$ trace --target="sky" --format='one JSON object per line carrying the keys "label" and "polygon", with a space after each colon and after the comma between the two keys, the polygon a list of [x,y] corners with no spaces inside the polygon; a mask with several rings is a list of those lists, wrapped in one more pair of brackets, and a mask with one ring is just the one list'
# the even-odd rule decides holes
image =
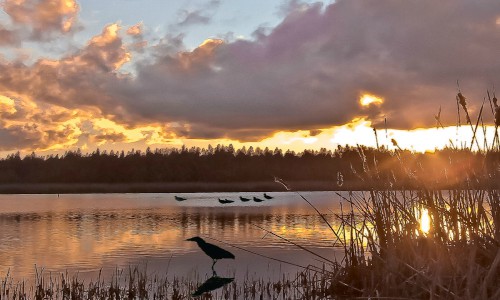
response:
{"label": "sky", "polygon": [[[322,148],[333,149],[342,144],[396,147],[390,140],[395,139],[399,147],[420,151],[470,143],[472,131],[461,111],[462,128],[457,128],[457,103],[455,99],[458,89],[466,96],[469,115],[475,120],[485,99],[483,121],[487,126],[493,124],[494,119],[486,92],[495,92],[500,72],[500,0],[412,0],[264,1],[213,0],[209,1],[153,0],[0,0],[0,157],[14,152],[43,154],[62,153],[69,150],[122,150],[173,147],[204,147],[218,144],[289,149],[297,151]],[[492,140],[493,127],[485,126],[486,140]],[[437,126],[436,115],[444,126]]]}

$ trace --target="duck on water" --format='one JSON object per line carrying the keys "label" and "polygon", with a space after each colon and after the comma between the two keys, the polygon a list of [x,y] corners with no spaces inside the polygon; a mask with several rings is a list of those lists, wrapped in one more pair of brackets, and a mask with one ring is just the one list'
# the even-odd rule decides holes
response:
{"label": "duck on water", "polygon": [[247,202],[251,200],[250,198],[246,198],[246,197],[241,196],[239,197],[242,202]]}
{"label": "duck on water", "polygon": [[235,201],[227,199],[222,199],[218,198],[218,201],[222,204],[227,204],[232,203]]}
{"label": "duck on water", "polygon": [[256,202],[261,202],[265,201],[265,200],[255,197],[253,197],[253,200]]}
{"label": "duck on water", "polygon": [[263,195],[265,199],[272,199],[275,197],[266,194],[265,192],[264,195]]}

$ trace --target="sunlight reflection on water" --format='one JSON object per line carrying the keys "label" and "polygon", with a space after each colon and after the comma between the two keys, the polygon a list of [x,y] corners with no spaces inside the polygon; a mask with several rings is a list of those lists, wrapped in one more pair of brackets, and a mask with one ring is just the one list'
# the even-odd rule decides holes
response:
{"label": "sunlight reflection on water", "polygon": [[[209,272],[211,262],[194,243],[186,242],[187,238],[199,235],[216,244],[221,244],[212,238],[265,255],[291,261],[304,265],[312,264],[321,265],[313,256],[255,227],[259,226],[296,242],[331,259],[341,259],[341,251],[331,248],[334,237],[320,216],[294,192],[271,193],[274,198],[260,203],[239,201],[239,196],[262,198],[262,193],[212,193],[178,194],[188,200],[180,202],[174,200],[174,194],[116,194],[80,195],[0,195],[0,274],[5,274],[9,269],[15,278],[31,277],[35,271],[35,265],[49,272],[79,271],[80,276],[94,276],[101,269],[105,272],[111,272],[116,268],[126,268],[130,265],[147,265],[148,270],[163,273],[167,272],[180,276],[188,276],[194,272]],[[222,261],[217,264],[217,269],[226,273],[239,275],[263,274],[280,277],[281,272],[298,271],[296,267],[290,267],[227,245],[220,245],[237,255],[235,261]],[[339,198],[334,192],[303,192],[302,194],[335,224],[333,214],[339,211]],[[218,202],[217,198],[232,199],[234,203],[223,205]]]}

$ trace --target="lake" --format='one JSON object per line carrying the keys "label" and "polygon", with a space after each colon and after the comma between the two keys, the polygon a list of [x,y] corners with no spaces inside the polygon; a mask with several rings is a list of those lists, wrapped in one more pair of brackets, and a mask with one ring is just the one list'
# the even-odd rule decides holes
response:
{"label": "lake", "polygon": [[[137,266],[159,276],[204,277],[211,274],[212,260],[202,252],[194,242],[185,241],[190,237],[199,236],[230,251],[236,256],[235,260],[220,260],[215,267],[218,275],[245,278],[280,279],[283,273],[293,276],[300,268],[272,258],[304,266],[312,265],[323,266],[321,259],[265,231],[266,230],[295,242],[331,260],[342,260],[344,250],[333,246],[335,241],[334,235],[322,219],[296,192],[274,192],[269,194],[275,198],[260,203],[239,201],[239,196],[263,198],[263,193],[207,193],[163,194],[83,194],[45,195],[0,195],[0,276],[5,276],[9,272],[14,279],[34,278],[35,266],[46,274],[64,272],[78,274],[79,278],[96,278],[100,270],[108,276],[117,270]],[[312,203],[335,225],[334,213],[340,212],[341,198],[334,192],[300,192]],[[236,201],[230,204],[219,204],[218,198],[231,199]],[[175,195],[185,197],[186,201],[179,202],[174,199]]]}

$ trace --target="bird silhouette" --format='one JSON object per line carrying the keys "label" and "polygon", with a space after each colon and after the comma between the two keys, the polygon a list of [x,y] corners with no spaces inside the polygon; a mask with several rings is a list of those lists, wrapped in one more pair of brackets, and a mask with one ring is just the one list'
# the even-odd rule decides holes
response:
{"label": "bird silhouette", "polygon": [[272,199],[275,197],[266,194],[265,192],[264,195],[263,195],[265,199]]}
{"label": "bird silhouette", "polygon": [[239,197],[241,201],[246,202],[250,201],[251,199],[241,196]]}
{"label": "bird silhouette", "polygon": [[227,199],[222,199],[218,198],[218,201],[222,204],[227,204],[232,203],[235,201]]}
{"label": "bird silhouette", "polygon": [[188,199],[183,197],[178,196],[174,196],[175,200],[179,201],[183,201]]}
{"label": "bird silhouette", "polygon": [[213,260],[212,269],[214,275],[216,274],[214,268],[215,263],[220,259],[235,259],[235,256],[230,252],[210,243],[208,243],[201,238],[197,236],[185,240],[188,241],[192,241],[196,242],[200,249],[206,254]]}
{"label": "bird silhouette", "polygon": [[253,197],[253,200],[256,202],[262,202],[265,200],[255,197]]}

